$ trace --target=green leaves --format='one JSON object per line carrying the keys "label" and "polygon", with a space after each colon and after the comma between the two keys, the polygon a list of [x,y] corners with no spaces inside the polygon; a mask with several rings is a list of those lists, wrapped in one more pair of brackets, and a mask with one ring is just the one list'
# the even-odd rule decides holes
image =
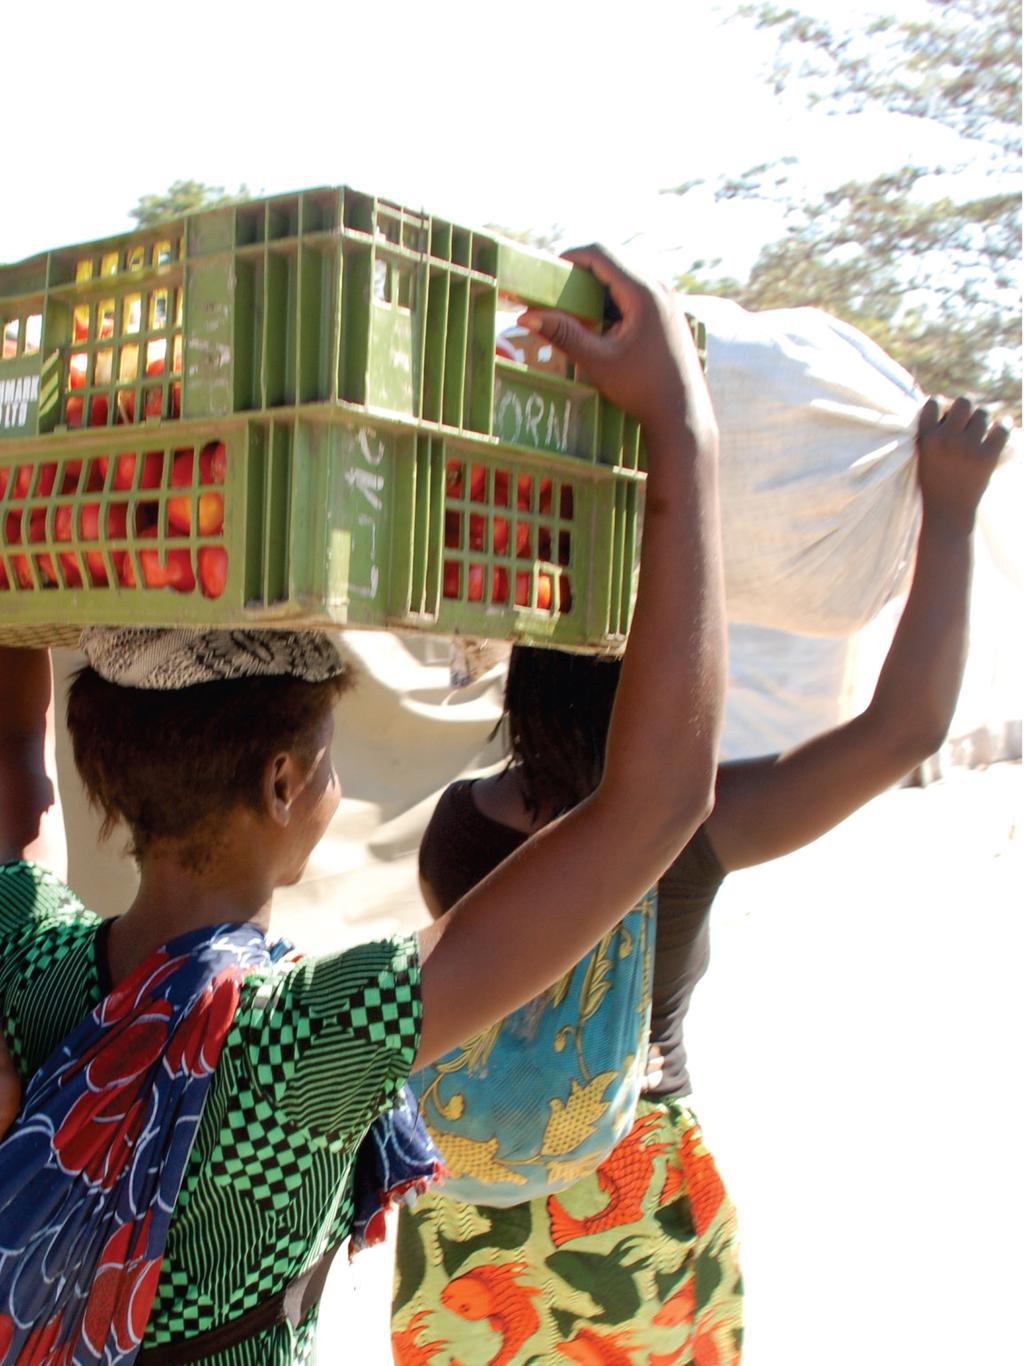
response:
{"label": "green leaves", "polygon": [[924,390],[948,396],[968,391],[1020,418],[1019,284],[1020,198],[1018,191],[1021,27],[1019,7],[1010,0],[934,0],[925,19],[913,22],[885,16],[848,30],[797,10],[763,3],[740,5],[728,18],[774,32],[778,47],[767,77],[776,90],[800,94],[809,106],[840,114],[873,108],[929,120],[953,131],[964,140],[953,164],[899,166],[865,181],[844,181],[813,197],[797,182],[793,158],[781,158],[718,181],[716,199],[761,199],[784,207],[786,233],[764,246],[745,281],[715,275],[716,262],[694,262],[677,283],[687,291],[720,294],[754,310],[815,305],[859,327],[915,375]]}

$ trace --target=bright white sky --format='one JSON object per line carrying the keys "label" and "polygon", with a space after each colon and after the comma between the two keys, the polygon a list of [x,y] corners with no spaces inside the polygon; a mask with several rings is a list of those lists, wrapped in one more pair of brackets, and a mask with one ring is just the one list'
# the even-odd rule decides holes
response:
{"label": "bright white sky", "polygon": [[658,191],[691,178],[738,171],[781,154],[797,155],[811,181],[863,173],[922,149],[922,129],[909,119],[823,119],[773,100],[757,75],[768,41],[736,24],[717,28],[708,4],[685,0],[631,0],[627,3],[567,0],[452,0],[354,4],[293,0],[277,4],[184,0],[156,5],[23,4],[7,0],[0,27],[0,261],[131,228],[128,211],[143,193],[161,192],[178,177],[266,193],[344,182],[473,226],[491,222],[543,229],[558,223],[569,241],[634,239],[634,251],[663,275],[701,255],[722,256],[727,267],[742,270],[778,228],[778,218],[755,207],[684,203]]}

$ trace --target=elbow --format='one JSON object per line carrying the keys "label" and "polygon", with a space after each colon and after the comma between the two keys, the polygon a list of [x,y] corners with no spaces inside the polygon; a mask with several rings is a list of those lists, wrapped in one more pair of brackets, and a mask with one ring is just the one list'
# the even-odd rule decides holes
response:
{"label": "elbow", "polygon": [[922,718],[918,723],[893,736],[890,747],[894,763],[901,767],[904,772],[908,772],[927,761],[941,749],[948,736],[950,721],[947,719],[940,723],[927,724],[927,718]]}
{"label": "elbow", "polygon": [[923,704],[913,716],[908,715],[901,709],[896,713],[876,707],[869,708],[862,719],[865,723],[863,737],[869,749],[887,756],[888,765],[905,773],[925,762],[941,749],[947,738],[952,718],[949,709],[932,709]]}

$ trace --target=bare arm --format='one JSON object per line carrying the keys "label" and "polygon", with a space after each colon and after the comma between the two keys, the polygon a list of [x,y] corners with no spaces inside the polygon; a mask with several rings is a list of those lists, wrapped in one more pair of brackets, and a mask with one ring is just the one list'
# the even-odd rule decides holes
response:
{"label": "bare arm", "polygon": [[49,651],[0,647],[0,862],[30,857],[46,863],[63,877],[66,858],[54,753],[53,691]]}
{"label": "bare arm", "polygon": [[642,561],[638,597],[610,728],[602,783],[591,797],[529,840],[435,924],[422,932],[424,1024],[417,1064],[422,1066],[538,993],[574,965],[596,940],[628,910],[668,865],[707,814],[711,801],[724,683],[724,635],[717,503],[717,430],[691,338],[678,330],[667,299],[630,276],[601,252],[591,249],[573,256],[610,286],[623,320],[601,337],[560,314],[530,314],[523,321],[565,351],[611,399],[636,415],[643,425],[649,460]]}
{"label": "bare arm", "polygon": [[715,807],[706,830],[723,868],[733,870],[773,859],[813,841],[935,752],[945,737],[955,709],[967,647],[972,533],[976,509],[1008,435],[1002,427],[988,428],[987,415],[960,398],[940,421],[934,400],[921,411],[918,445],[918,472],[922,498],[922,521],[911,591],[867,710],[851,721],[784,754],[721,767]]}

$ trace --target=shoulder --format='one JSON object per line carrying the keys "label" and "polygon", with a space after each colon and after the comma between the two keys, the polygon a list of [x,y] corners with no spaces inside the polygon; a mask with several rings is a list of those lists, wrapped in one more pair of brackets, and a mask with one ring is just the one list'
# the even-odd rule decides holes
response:
{"label": "shoulder", "polygon": [[233,1030],[253,1086],[286,1120],[303,1128],[334,1136],[360,1133],[381,1110],[393,1104],[410,1071],[420,1043],[421,1007],[418,938],[413,935],[362,944],[337,953],[288,961],[252,979],[243,993]]}
{"label": "shoulder", "polygon": [[246,1009],[249,1026],[259,1032],[285,1033],[298,1040],[314,1041],[329,1033],[393,1049],[401,1049],[414,1034],[417,1038],[420,1013],[420,969],[417,936],[409,935],[364,943],[333,954],[300,957],[286,961],[253,981]]}
{"label": "shoulder", "polygon": [[41,864],[24,860],[0,864],[0,939],[35,926],[60,924],[93,926],[99,918],[87,910],[79,899],[63,881]]}

